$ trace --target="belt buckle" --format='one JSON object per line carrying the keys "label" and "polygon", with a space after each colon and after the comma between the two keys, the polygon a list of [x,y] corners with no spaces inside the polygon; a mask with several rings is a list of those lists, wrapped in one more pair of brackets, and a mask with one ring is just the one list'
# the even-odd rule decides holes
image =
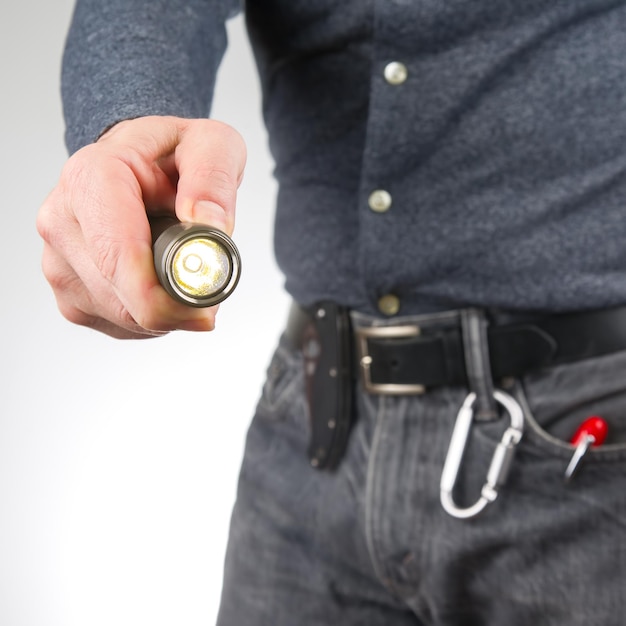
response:
{"label": "belt buckle", "polygon": [[426,389],[424,385],[418,384],[386,383],[372,383],[370,367],[373,361],[368,350],[368,340],[372,338],[381,339],[395,339],[415,337],[422,333],[418,325],[400,325],[398,326],[376,326],[357,328],[356,333],[358,339],[360,355],[360,366],[364,388],[369,393],[391,395],[417,395],[425,393]]}

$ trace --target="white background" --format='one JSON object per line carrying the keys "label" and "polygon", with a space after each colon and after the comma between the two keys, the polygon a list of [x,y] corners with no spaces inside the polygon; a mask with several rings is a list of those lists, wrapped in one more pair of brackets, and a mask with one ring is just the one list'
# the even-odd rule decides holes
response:
{"label": "white background", "polygon": [[243,277],[237,290],[221,307],[216,331],[209,334],[176,333],[158,340],[123,342],[68,324],[57,311],[52,293],[40,272],[41,245],[34,226],[38,207],[55,183],[66,157],[59,94],[60,55],[72,8],[71,0],[24,0],[0,4],[1,168],[3,222],[0,262],[2,286],[0,312],[0,624],[4,626],[110,626],[209,625],[215,623],[228,525],[245,435],[272,350],[284,322],[288,303],[271,252],[271,228],[275,190],[260,112],[258,86],[241,18],[229,23],[231,44],[220,73],[213,116],[235,125],[248,141],[249,163],[239,200],[235,237],[243,257]]}

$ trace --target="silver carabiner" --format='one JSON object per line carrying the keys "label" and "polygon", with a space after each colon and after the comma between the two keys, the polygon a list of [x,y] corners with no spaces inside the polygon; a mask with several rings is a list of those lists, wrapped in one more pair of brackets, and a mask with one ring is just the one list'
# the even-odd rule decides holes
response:
{"label": "silver carabiner", "polygon": [[494,390],[494,399],[509,413],[510,425],[505,431],[494,452],[480,496],[476,503],[468,507],[460,507],[454,501],[453,492],[458,476],[473,420],[476,394],[472,392],[468,395],[459,411],[453,431],[440,482],[440,495],[441,503],[445,511],[456,518],[467,519],[475,516],[497,498],[499,488],[504,485],[516,447],[523,435],[524,420],[522,408],[513,397],[499,390]]}

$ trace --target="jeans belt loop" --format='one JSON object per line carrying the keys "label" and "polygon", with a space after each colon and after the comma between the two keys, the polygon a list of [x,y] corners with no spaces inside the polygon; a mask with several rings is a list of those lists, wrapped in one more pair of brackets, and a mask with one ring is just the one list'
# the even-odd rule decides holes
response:
{"label": "jeans belt loop", "polygon": [[498,415],[494,395],[494,386],[488,348],[487,330],[488,324],[484,311],[476,308],[471,308],[462,310],[461,317],[462,337],[465,366],[469,389],[476,395],[474,408],[475,419],[482,421],[494,420]]}

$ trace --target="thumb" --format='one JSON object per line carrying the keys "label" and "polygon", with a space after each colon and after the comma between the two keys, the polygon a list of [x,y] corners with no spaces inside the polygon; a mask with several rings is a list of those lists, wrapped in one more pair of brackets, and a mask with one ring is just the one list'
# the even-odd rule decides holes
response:
{"label": "thumb", "polygon": [[180,221],[203,223],[219,229],[231,235],[234,228],[237,190],[242,180],[246,159],[246,148],[242,137],[231,126],[212,120],[190,120],[181,130],[180,139],[175,151],[175,162],[179,177],[175,207],[177,216]]}

